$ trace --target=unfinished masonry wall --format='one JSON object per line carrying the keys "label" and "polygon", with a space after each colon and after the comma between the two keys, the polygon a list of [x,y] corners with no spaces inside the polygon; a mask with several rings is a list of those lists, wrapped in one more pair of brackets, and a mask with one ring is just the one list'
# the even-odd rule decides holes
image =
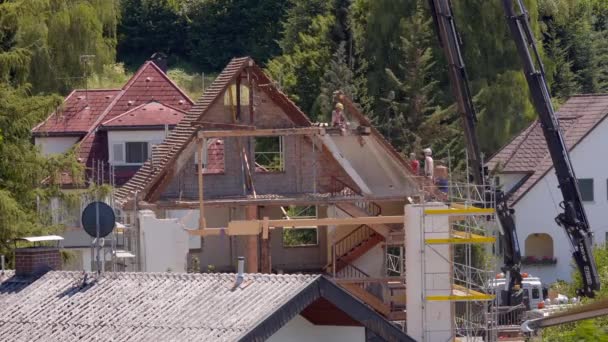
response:
{"label": "unfinished masonry wall", "polygon": [[[248,137],[237,137],[224,138],[224,172],[220,174],[205,174],[204,199],[241,196],[245,195],[244,190],[243,165],[240,146],[246,150],[255,189],[258,194],[285,194],[312,193],[316,182],[318,192],[329,192],[333,184],[331,178],[338,178],[356,188],[342,169],[333,159],[329,152],[322,150],[319,142],[314,152],[311,137],[295,136],[285,136],[283,145],[284,167],[284,172],[256,172],[254,168],[254,138]],[[171,182],[160,198],[165,199],[178,198],[187,199],[194,199],[198,198],[197,166],[193,155]],[[294,126],[282,109],[271,101],[265,93],[260,93],[255,101],[259,103],[255,111],[254,122],[257,128],[288,128]],[[214,105],[202,120],[220,123],[229,123],[232,115],[231,110],[220,101]],[[243,106],[242,118],[247,121],[249,117],[248,111]],[[314,168],[316,163],[316,175]]]}
{"label": "unfinished masonry wall", "polygon": [[[327,258],[326,252],[327,248],[327,238],[326,227],[318,227],[318,241],[316,245],[292,247],[283,246],[283,229],[273,229],[270,235],[271,243],[270,252],[274,271],[282,270],[286,272],[312,270],[318,270],[325,266]],[[220,272],[231,272],[235,271],[237,256],[247,256],[247,236],[238,236],[221,235],[206,237],[198,255],[201,270],[206,271],[209,264]],[[227,227],[228,221],[245,219],[245,207],[237,207],[225,208],[209,207],[206,211],[206,217],[212,219],[207,222],[213,227]],[[198,216],[198,210],[170,210],[171,217],[181,217],[184,224],[197,224]],[[282,219],[282,213],[279,206],[266,206],[259,208],[259,218],[267,216],[271,219]],[[326,208],[319,208],[319,217],[326,217]],[[190,212],[185,220],[185,212]],[[195,237],[199,242],[201,238]],[[201,247],[199,243],[196,249]]]}

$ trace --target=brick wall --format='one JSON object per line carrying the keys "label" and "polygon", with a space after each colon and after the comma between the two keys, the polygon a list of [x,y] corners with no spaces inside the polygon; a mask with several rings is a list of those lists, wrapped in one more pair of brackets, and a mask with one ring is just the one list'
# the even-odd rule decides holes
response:
{"label": "brick wall", "polygon": [[60,252],[58,248],[33,247],[31,248],[20,248],[15,250],[15,267],[16,275],[30,276],[40,275],[50,270],[61,270],[62,261]]}
{"label": "brick wall", "polygon": [[[294,135],[284,137],[284,172],[264,173],[251,172],[255,189],[258,195],[269,194],[288,194],[309,193],[313,192],[316,182],[316,192],[330,192],[333,184],[331,178],[336,177],[356,188],[348,179],[349,178],[327,150],[322,151],[318,148],[314,152],[311,139],[303,136]],[[212,199],[224,197],[238,197],[243,195],[243,178],[241,164],[241,155],[236,138],[224,138],[225,169],[223,174],[206,174],[204,180],[204,195],[206,199]],[[197,168],[193,155],[176,176],[171,181],[161,197],[163,199],[198,199],[198,185]],[[254,98],[256,105],[254,120],[254,125],[259,128],[285,128],[294,126],[285,113],[264,92],[257,92]],[[229,122],[232,115],[230,109],[224,106],[223,98],[212,106],[203,119],[204,121],[219,122]],[[241,137],[241,144],[248,152],[249,163],[253,167],[254,154],[252,138]],[[249,117],[248,108],[243,108],[242,116],[246,124]],[[313,168],[316,163],[316,176]]]}

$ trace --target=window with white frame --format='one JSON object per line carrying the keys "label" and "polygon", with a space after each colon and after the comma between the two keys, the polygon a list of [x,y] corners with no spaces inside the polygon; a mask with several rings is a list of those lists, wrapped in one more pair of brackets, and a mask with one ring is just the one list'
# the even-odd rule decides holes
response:
{"label": "window with white frame", "polygon": [[[283,247],[293,247],[318,246],[318,226],[311,226],[309,227],[296,227],[292,228],[286,227],[283,228]],[[281,208],[284,214],[284,218],[295,219],[293,220],[302,219],[306,219],[317,218],[317,206],[290,206]]]}
{"label": "window with white frame", "polygon": [[140,165],[146,162],[151,155],[153,146],[160,144],[160,142],[138,141],[140,142],[118,142],[112,143],[112,148],[110,154],[110,159],[113,165]]}
{"label": "window with white frame", "polygon": [[254,149],[255,171],[263,173],[266,172],[281,172],[285,170],[284,153],[284,137],[280,136],[273,136],[269,137],[258,137],[254,138]]}

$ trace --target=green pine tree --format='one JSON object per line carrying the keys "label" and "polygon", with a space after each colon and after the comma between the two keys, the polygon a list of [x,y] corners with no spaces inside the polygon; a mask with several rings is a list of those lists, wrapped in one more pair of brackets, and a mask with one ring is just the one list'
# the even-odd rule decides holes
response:
{"label": "green pine tree", "polygon": [[403,59],[394,70],[386,69],[386,83],[389,90],[387,96],[382,98],[387,108],[385,112],[376,112],[375,119],[380,129],[391,141],[396,147],[404,152],[420,151],[423,144],[430,145],[433,138],[421,135],[423,125],[435,110],[433,94],[438,82],[430,78],[430,73],[435,64],[430,42],[433,37],[431,21],[426,14],[425,9],[419,4],[414,15],[404,22],[399,52]]}
{"label": "green pine tree", "polygon": [[345,41],[338,48],[334,54],[332,59],[326,69],[320,83],[320,94],[315,103],[312,114],[318,120],[328,121],[331,120],[331,112],[333,108],[333,93],[339,90],[352,99],[356,93],[354,82],[354,74],[347,64],[346,59]]}

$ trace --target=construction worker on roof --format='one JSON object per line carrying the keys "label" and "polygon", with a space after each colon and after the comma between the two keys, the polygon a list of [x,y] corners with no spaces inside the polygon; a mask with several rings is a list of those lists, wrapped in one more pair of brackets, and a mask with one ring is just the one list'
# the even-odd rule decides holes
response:
{"label": "construction worker on roof", "polygon": [[347,123],[346,118],[344,114],[344,107],[342,103],[338,102],[337,101],[334,111],[332,111],[332,127],[337,127],[341,129],[342,135],[345,132]]}
{"label": "construction worker on roof", "polygon": [[410,165],[414,174],[414,175],[419,176],[420,162],[416,157],[416,153],[410,153],[409,158],[410,156]]}
{"label": "construction worker on roof", "polygon": [[425,157],[424,168],[424,173],[427,178],[433,179],[434,167],[434,162],[432,156],[432,151],[429,147],[423,150],[423,152]]}

